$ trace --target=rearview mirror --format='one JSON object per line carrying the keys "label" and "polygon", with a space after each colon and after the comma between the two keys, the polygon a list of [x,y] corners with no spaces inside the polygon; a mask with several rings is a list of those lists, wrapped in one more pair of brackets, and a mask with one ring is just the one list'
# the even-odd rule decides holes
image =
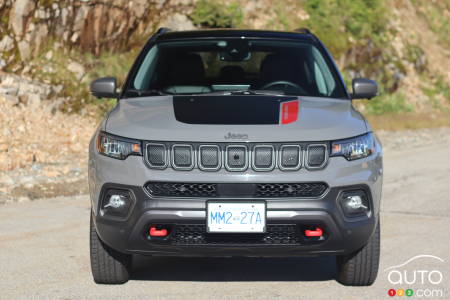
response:
{"label": "rearview mirror", "polygon": [[352,80],[352,86],[353,92],[351,96],[352,99],[370,99],[378,95],[378,86],[376,82],[372,80],[364,78],[356,78]]}
{"label": "rearview mirror", "polygon": [[117,96],[116,87],[117,89],[117,82],[116,78],[112,77],[104,77],[102,78],[96,79],[96,80],[92,82],[90,86],[90,90],[92,95],[98,98],[116,98]]}

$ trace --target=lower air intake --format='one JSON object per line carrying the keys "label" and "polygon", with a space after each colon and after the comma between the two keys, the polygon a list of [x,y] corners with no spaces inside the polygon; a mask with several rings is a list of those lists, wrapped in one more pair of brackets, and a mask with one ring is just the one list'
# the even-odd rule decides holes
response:
{"label": "lower air intake", "polygon": [[[175,182],[150,182],[145,185],[146,190],[154,197],[183,198],[189,197],[196,198],[231,198],[257,198],[261,199],[286,198],[317,198],[322,196],[328,190],[328,185],[323,182],[285,183],[239,183],[235,184],[219,183],[197,183]],[[229,192],[231,188],[232,193]]]}
{"label": "lower air intake", "polygon": [[295,245],[300,244],[300,233],[299,229],[296,225],[272,224],[267,224],[266,233],[260,234],[226,234],[222,233],[218,234],[210,234],[206,233],[206,225],[202,224],[187,224],[176,226],[173,236],[171,238],[171,243],[177,245],[219,245],[223,244],[244,245]]}
{"label": "lower air intake", "polygon": [[257,184],[256,197],[261,198],[287,198],[291,197],[304,198],[314,198],[322,196],[326,191],[328,187],[326,183],[320,182],[314,182],[310,183],[271,183]]}
{"label": "lower air intake", "polygon": [[179,183],[157,182],[151,182],[146,185],[146,189],[152,196],[159,197],[198,197],[200,198],[205,197],[217,197],[217,184],[211,183]]}

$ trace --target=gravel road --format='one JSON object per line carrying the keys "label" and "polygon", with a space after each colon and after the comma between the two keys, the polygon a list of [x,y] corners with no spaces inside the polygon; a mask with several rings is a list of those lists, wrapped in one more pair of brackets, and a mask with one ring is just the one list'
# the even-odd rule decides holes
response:
{"label": "gravel road", "polygon": [[[93,283],[90,272],[88,249],[89,200],[87,196],[64,197],[3,205],[0,209],[0,299],[24,298],[65,299],[94,298],[116,299],[123,298],[146,299],[221,299],[236,298],[259,299],[388,299],[388,289],[412,289],[416,298],[431,298],[419,294],[435,293],[441,299],[450,299],[450,200],[450,146],[449,135],[445,134],[447,138],[429,143],[405,143],[399,147],[385,147],[385,178],[382,208],[382,258],[378,279],[372,287],[343,287],[333,280],[335,266],[333,258],[291,258],[287,259],[237,258],[151,258],[137,257],[134,267],[136,274],[129,283],[119,286],[101,286]],[[420,258],[403,267],[401,271],[413,276],[415,270],[438,270],[443,276],[442,282],[436,285],[425,280],[423,284],[418,276],[412,285],[393,284],[388,281],[389,267],[402,264],[412,257],[424,254],[440,257],[444,262],[431,258]],[[433,283],[438,279],[435,271]]]}

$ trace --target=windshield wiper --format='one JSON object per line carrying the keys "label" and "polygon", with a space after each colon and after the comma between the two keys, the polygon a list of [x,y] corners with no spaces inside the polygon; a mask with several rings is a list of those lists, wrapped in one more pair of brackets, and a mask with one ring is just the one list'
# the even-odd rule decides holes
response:
{"label": "windshield wiper", "polygon": [[216,91],[201,93],[189,94],[192,95],[284,95],[284,91],[266,90],[224,90],[220,91]]}
{"label": "windshield wiper", "polygon": [[168,95],[172,95],[173,93],[168,92],[164,92],[160,90],[155,89],[149,90],[143,90],[127,89],[126,92],[127,96],[130,96],[129,93],[136,97],[150,96],[161,95],[159,96]]}
{"label": "windshield wiper", "polygon": [[282,91],[272,90],[239,90],[235,91],[231,91],[231,94],[234,95],[282,95],[286,94]]}

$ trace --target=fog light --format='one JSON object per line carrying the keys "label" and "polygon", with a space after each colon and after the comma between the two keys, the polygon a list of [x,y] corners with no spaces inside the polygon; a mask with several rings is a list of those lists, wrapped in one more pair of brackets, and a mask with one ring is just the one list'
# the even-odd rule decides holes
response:
{"label": "fog light", "polygon": [[116,208],[116,209],[119,208],[123,207],[126,203],[122,195],[111,195],[109,201],[104,207],[105,208],[109,207]]}
{"label": "fog light", "polygon": [[341,206],[343,210],[345,215],[351,217],[356,216],[367,215],[370,211],[369,201],[367,196],[365,192],[361,190],[351,191],[343,193],[341,197]]}
{"label": "fog light", "polygon": [[104,195],[101,207],[100,214],[103,216],[107,216],[119,218],[125,218],[128,214],[133,203],[133,199],[132,195],[129,191],[125,190],[112,189],[108,189]]}
{"label": "fog light", "polygon": [[358,195],[359,196],[350,196],[346,198],[345,203],[351,210],[357,210],[362,209],[366,210],[368,208],[363,203],[362,197]]}

